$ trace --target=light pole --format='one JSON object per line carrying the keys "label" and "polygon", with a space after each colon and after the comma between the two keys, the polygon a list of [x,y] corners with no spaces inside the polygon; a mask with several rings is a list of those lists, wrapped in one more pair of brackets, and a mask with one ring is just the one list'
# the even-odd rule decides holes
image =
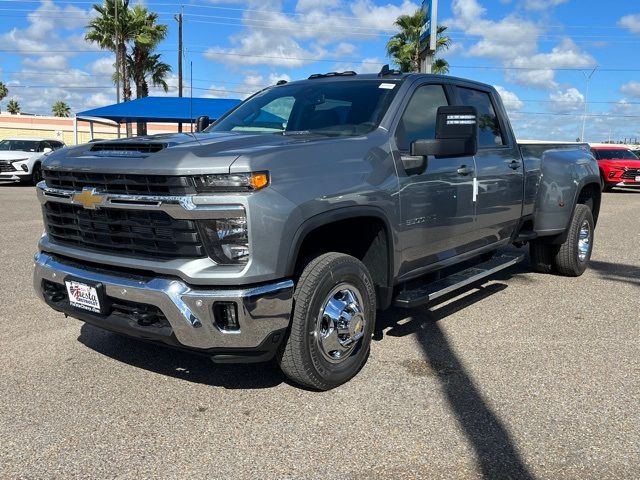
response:
{"label": "light pole", "polygon": [[116,93],[117,103],[120,103],[120,77],[121,71],[119,57],[118,31],[118,6],[119,0],[114,0],[115,12],[114,18],[115,32],[115,37],[116,59]]}
{"label": "light pole", "polygon": [[584,104],[584,109],[582,125],[581,136],[581,142],[585,142],[585,127],[588,109],[588,97],[589,93],[590,81],[597,69],[599,67],[596,65],[591,72],[587,74],[583,71],[581,71],[586,81],[586,88]]}

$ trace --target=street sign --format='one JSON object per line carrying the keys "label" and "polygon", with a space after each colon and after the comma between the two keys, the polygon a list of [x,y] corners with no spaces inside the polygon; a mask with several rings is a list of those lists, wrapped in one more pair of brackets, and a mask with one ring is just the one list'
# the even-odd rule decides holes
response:
{"label": "street sign", "polygon": [[420,41],[422,50],[425,51],[435,52],[437,36],[437,14],[438,0],[422,0],[421,8],[425,15],[425,21],[424,30],[420,37]]}

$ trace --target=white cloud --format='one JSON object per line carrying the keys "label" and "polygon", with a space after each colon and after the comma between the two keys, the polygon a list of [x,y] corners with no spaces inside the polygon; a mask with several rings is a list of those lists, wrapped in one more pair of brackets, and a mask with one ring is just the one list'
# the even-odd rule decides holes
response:
{"label": "white cloud", "polygon": [[114,96],[111,96],[104,92],[99,92],[91,95],[85,100],[84,105],[84,109],[88,109],[95,108],[108,105],[116,102]]}
{"label": "white cloud", "polygon": [[[7,33],[0,35],[0,43],[5,48],[33,54],[41,51],[43,55],[52,50],[73,50],[78,48],[76,39],[73,35],[67,38],[62,38],[61,33],[85,26],[88,22],[92,15],[91,10],[83,10],[74,6],[68,5],[63,8],[57,5],[51,0],[43,0],[38,8],[28,14],[27,19],[29,24],[25,29],[14,28]],[[73,52],[60,52],[66,56],[71,56]],[[82,47],[89,50],[83,40]]]}
{"label": "white cloud", "polygon": [[383,61],[377,57],[368,57],[357,63],[347,62],[341,62],[334,65],[329,69],[332,71],[336,71],[340,72],[345,71],[354,71],[361,74],[370,73],[378,73],[383,65],[388,62],[387,60]]}
{"label": "white cloud", "polygon": [[332,55],[344,56],[352,54],[356,49],[350,42],[377,38],[381,35],[391,35],[395,30],[393,23],[399,15],[415,11],[418,5],[407,0],[398,5],[377,5],[370,0],[358,0],[351,2],[301,0],[296,7],[298,14],[286,14],[279,2],[263,2],[256,0],[250,0],[242,18],[245,30],[230,37],[231,47],[213,46],[204,53],[204,57],[217,62],[235,65],[270,65],[292,68],[304,66]]}
{"label": "white cloud", "polygon": [[554,112],[563,113],[567,113],[581,111],[584,109],[584,103],[585,99],[583,94],[579,92],[576,88],[571,87],[563,91],[559,90],[549,95],[549,99],[552,103],[549,103],[549,110]]}
{"label": "white cloud", "polygon": [[103,76],[110,78],[115,71],[115,56],[111,55],[110,56],[104,57],[99,58],[88,65],[88,69],[94,74]]}
{"label": "white cloud", "polygon": [[620,87],[620,91],[624,94],[636,98],[640,98],[640,82],[632,81],[625,84]]}
{"label": "white cloud", "polygon": [[452,7],[454,17],[443,22],[452,28],[462,30],[466,36],[477,37],[477,41],[464,50],[468,56],[490,58],[500,61],[505,67],[509,67],[507,80],[521,84],[541,88],[558,88],[555,78],[555,68],[585,68],[595,65],[595,58],[582,50],[569,38],[565,38],[549,52],[538,52],[538,39],[544,32],[542,25],[515,15],[508,15],[498,20],[485,19],[486,9],[476,0],[453,0]]}
{"label": "white cloud", "polygon": [[568,1],[569,0],[526,0],[525,4],[525,8],[532,10],[545,10],[549,8],[557,6]]}
{"label": "white cloud", "polygon": [[519,110],[524,107],[524,102],[513,92],[509,91],[503,87],[499,85],[495,85],[495,87],[498,92],[507,111],[511,112]]}
{"label": "white cloud", "polygon": [[555,69],[568,68],[586,68],[593,67],[596,62],[594,58],[587,53],[582,51],[571,39],[565,38],[560,44],[547,53],[540,53],[530,56],[520,56],[515,58],[510,62],[510,66],[527,69],[534,68],[536,70],[516,70],[510,71],[509,75],[512,80],[522,84],[532,86],[544,88],[557,88],[557,84],[555,81]]}
{"label": "white cloud", "polygon": [[67,58],[59,54],[54,54],[35,58],[28,57],[23,59],[22,63],[26,66],[36,69],[41,72],[46,71],[63,71],[68,67]]}
{"label": "white cloud", "polygon": [[640,14],[631,14],[622,17],[617,24],[620,26],[627,29],[633,33],[637,33],[640,34]]}
{"label": "white cloud", "polygon": [[335,8],[340,6],[340,0],[299,0],[296,6],[296,10],[300,12],[305,12],[314,10],[319,9],[328,9]]}

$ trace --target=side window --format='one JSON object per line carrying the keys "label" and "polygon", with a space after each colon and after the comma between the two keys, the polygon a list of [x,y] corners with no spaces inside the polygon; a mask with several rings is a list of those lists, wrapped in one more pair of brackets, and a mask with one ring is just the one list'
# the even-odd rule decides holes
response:
{"label": "side window", "polygon": [[442,85],[424,85],[416,89],[411,98],[402,116],[395,133],[396,143],[400,151],[408,151],[411,143],[416,140],[423,139],[435,139],[435,132],[437,112],[438,107],[443,106],[447,106],[448,102]]}
{"label": "side window", "polygon": [[478,114],[479,137],[478,141],[479,147],[484,147],[504,145],[504,136],[501,130],[499,121],[492,104],[490,96],[487,92],[461,87],[457,87],[457,91],[462,105],[476,107]]}

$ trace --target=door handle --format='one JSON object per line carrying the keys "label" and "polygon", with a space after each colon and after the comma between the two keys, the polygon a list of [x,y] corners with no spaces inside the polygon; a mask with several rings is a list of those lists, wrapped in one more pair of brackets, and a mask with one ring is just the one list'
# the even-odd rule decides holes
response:
{"label": "door handle", "polygon": [[514,160],[508,164],[509,168],[513,169],[514,170],[518,170],[516,169],[520,168],[520,162]]}
{"label": "door handle", "polygon": [[473,173],[473,169],[466,166],[467,165],[463,165],[457,169],[457,173],[462,176],[465,176],[470,174]]}

